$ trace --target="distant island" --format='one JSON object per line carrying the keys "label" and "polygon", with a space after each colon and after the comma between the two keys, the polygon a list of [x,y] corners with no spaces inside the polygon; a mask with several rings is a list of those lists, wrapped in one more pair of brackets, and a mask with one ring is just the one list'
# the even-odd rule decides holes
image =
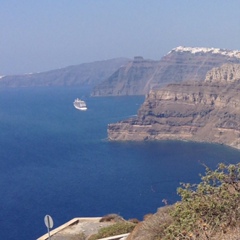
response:
{"label": "distant island", "polygon": [[88,87],[91,91],[91,96],[95,97],[106,96],[147,95],[151,89],[158,89],[170,83],[179,83],[185,81],[196,81],[200,82],[204,81],[207,72],[213,68],[218,67],[226,63],[240,63],[240,51],[234,50],[229,50],[214,48],[182,47],[180,46],[173,49],[157,61],[155,60],[145,59],[141,56],[135,56],[134,59],[122,58],[118,58],[70,66],[45,72],[35,73],[31,73],[19,75],[0,76],[0,88],[7,87],[35,87],[68,86],[74,86],[78,88]]}
{"label": "distant island", "polygon": [[116,58],[102,61],[98,61],[89,63],[85,63],[66,67],[49,71],[36,73],[29,73],[20,75],[16,75],[0,76],[0,88],[7,87],[15,88],[16,87],[40,87],[63,86],[75,86],[79,88],[87,87],[91,88],[95,86],[107,78],[123,65],[128,63],[129,59],[125,58]]}

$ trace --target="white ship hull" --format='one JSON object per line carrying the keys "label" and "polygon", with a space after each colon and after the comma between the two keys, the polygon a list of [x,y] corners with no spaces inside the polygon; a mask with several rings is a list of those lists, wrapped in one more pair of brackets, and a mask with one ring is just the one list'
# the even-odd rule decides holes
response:
{"label": "white ship hull", "polygon": [[84,111],[88,110],[87,109],[86,103],[82,100],[77,98],[73,103],[74,107],[79,110]]}
{"label": "white ship hull", "polygon": [[87,109],[87,107],[82,107],[74,106],[75,108],[79,110],[86,111]]}

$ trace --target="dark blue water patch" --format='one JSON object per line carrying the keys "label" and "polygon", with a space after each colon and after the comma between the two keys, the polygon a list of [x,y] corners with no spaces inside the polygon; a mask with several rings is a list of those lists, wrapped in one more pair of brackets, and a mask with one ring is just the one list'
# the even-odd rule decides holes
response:
{"label": "dark blue water patch", "polygon": [[[1,239],[35,239],[47,232],[42,218],[48,213],[54,218],[54,228],[75,217],[81,217],[102,216],[109,213],[117,213],[126,218],[142,218],[145,214],[155,212],[159,206],[163,206],[162,200],[166,199],[170,204],[180,199],[175,192],[180,182],[199,182],[199,173],[204,172],[203,162],[214,169],[219,162],[234,163],[239,161],[240,151],[219,145],[172,141],[150,142],[107,142],[107,123],[115,122],[136,114],[138,109],[145,99],[141,96],[129,97],[112,97],[90,98],[88,92],[74,88],[42,88],[38,89],[14,89],[0,92],[0,100],[0,213]],[[77,111],[73,106],[73,99],[84,96],[89,109],[85,112]]]}

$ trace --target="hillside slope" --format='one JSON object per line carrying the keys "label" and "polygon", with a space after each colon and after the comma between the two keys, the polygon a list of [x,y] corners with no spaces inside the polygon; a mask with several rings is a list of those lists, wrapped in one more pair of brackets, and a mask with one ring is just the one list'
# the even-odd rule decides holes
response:
{"label": "hillside slope", "polygon": [[128,62],[129,60],[125,58],[118,58],[107,60],[81,64],[44,72],[29,74],[19,75],[5,76],[0,78],[0,87],[28,87],[51,86],[94,86],[107,78],[120,67]]}

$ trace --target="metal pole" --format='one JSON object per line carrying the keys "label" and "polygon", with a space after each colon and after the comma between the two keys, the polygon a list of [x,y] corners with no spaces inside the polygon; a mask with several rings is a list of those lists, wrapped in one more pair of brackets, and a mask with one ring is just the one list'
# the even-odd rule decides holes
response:
{"label": "metal pole", "polygon": [[48,229],[48,239],[51,240],[51,238],[49,228]]}
{"label": "metal pole", "polygon": [[[50,231],[48,226],[48,237],[49,235],[48,239],[51,240]],[[47,217],[48,225],[49,227],[50,225],[50,223],[49,216]]]}
{"label": "metal pole", "polygon": [[51,240],[50,231],[48,227],[48,239]]}

